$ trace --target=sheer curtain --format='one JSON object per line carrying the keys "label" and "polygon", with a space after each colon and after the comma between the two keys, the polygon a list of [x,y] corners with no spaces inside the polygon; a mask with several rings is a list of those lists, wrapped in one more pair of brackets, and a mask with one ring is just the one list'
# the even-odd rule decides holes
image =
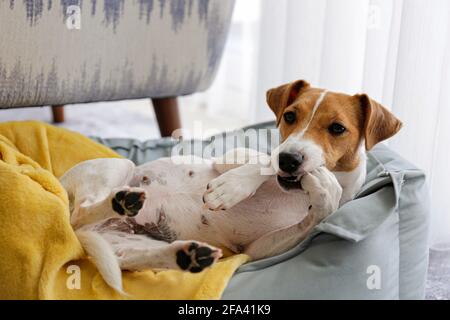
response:
{"label": "sheer curtain", "polygon": [[255,102],[252,107],[253,121],[267,120],[273,117],[265,106],[265,90],[278,84],[300,78],[306,79],[315,85],[349,93],[365,92],[392,110],[406,124],[400,133],[388,142],[389,146],[427,172],[432,198],[432,242],[437,246],[450,241],[450,17],[450,1],[443,0],[261,0],[260,5],[258,55],[255,69],[256,77]]}

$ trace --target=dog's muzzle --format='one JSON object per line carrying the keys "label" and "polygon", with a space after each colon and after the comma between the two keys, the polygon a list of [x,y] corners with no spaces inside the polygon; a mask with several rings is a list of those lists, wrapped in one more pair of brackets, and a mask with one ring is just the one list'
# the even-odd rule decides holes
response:
{"label": "dog's muzzle", "polygon": [[281,188],[286,191],[293,190],[302,190],[301,181],[302,176],[293,176],[283,177],[279,175],[277,177],[277,181]]}
{"label": "dog's muzzle", "polygon": [[293,153],[283,152],[279,154],[278,159],[279,168],[285,173],[287,173],[291,175],[295,175],[295,171],[296,173],[303,162],[304,158],[304,156],[302,155],[297,153]]}
{"label": "dog's muzzle", "polygon": [[301,166],[304,160],[304,155],[297,153],[283,152],[278,155],[278,166],[280,171],[277,177],[277,180],[280,186],[285,190],[301,189]]}

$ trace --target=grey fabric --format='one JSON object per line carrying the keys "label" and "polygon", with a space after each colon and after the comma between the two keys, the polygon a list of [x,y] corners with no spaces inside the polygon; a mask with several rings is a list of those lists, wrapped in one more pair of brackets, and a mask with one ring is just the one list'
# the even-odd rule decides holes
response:
{"label": "grey fabric", "polygon": [[[234,4],[234,0],[81,0],[6,0],[0,2],[0,85],[0,108],[62,104],[149,97],[161,97],[185,95],[206,89],[214,78],[223,50]],[[81,22],[80,29],[73,29],[73,19]],[[79,15],[73,8],[79,7]]]}
{"label": "grey fabric", "polygon": [[[355,200],[347,203],[317,226],[307,239],[291,250],[278,256],[249,263],[238,269],[224,293],[223,299],[422,299],[425,295],[425,284],[428,260],[429,197],[425,181],[424,173],[385,146],[380,144],[368,153],[367,175],[365,183]],[[161,156],[168,156],[175,143],[169,139],[140,142],[132,140],[109,139],[103,140],[96,139],[138,163],[149,161]],[[367,282],[373,265],[380,270],[381,287],[377,289],[369,289]],[[273,123],[264,123],[255,128],[273,128]],[[222,139],[223,135],[218,135],[210,139],[216,143]],[[247,145],[244,141],[237,144],[241,146]]]}

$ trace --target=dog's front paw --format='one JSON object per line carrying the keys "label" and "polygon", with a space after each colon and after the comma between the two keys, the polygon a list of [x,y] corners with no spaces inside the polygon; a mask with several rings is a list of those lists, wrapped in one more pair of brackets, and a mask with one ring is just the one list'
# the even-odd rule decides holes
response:
{"label": "dog's front paw", "polygon": [[136,216],[142,208],[144,204],[146,197],[145,190],[140,188],[134,188],[124,187],[113,192],[112,201],[112,209],[120,215]]}
{"label": "dog's front paw", "polygon": [[320,167],[317,169],[304,175],[301,180],[302,188],[305,191],[309,194],[310,202],[310,209],[311,213],[315,214],[316,218],[320,221],[338,209],[340,200],[342,195],[342,188],[333,173],[324,167]]}
{"label": "dog's front paw", "polygon": [[246,172],[244,167],[240,167],[229,171],[212,180],[207,186],[207,189],[203,196],[203,201],[208,208],[215,211],[229,209],[244,200],[250,197],[254,194],[261,183],[261,177],[258,171],[256,174],[252,172]]}
{"label": "dog's front paw", "polygon": [[176,251],[176,261],[178,266],[183,270],[188,271],[192,273],[197,273],[202,271],[216,262],[222,255],[222,251],[219,249],[200,242],[193,241],[189,242],[183,243],[180,249]]}

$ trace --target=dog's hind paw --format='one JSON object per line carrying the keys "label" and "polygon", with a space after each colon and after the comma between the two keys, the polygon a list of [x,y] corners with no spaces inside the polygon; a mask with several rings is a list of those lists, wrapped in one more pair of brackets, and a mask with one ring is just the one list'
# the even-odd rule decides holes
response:
{"label": "dog's hind paw", "polygon": [[179,250],[176,251],[176,261],[178,266],[183,270],[188,271],[192,273],[197,273],[202,271],[216,262],[222,256],[222,252],[220,249],[210,246],[206,244],[194,241],[186,241]]}
{"label": "dog's hind paw", "polygon": [[120,215],[124,215],[132,217],[137,215],[142,208],[144,204],[146,197],[145,190],[138,188],[123,188],[118,190],[113,193],[112,202],[112,209]]}

